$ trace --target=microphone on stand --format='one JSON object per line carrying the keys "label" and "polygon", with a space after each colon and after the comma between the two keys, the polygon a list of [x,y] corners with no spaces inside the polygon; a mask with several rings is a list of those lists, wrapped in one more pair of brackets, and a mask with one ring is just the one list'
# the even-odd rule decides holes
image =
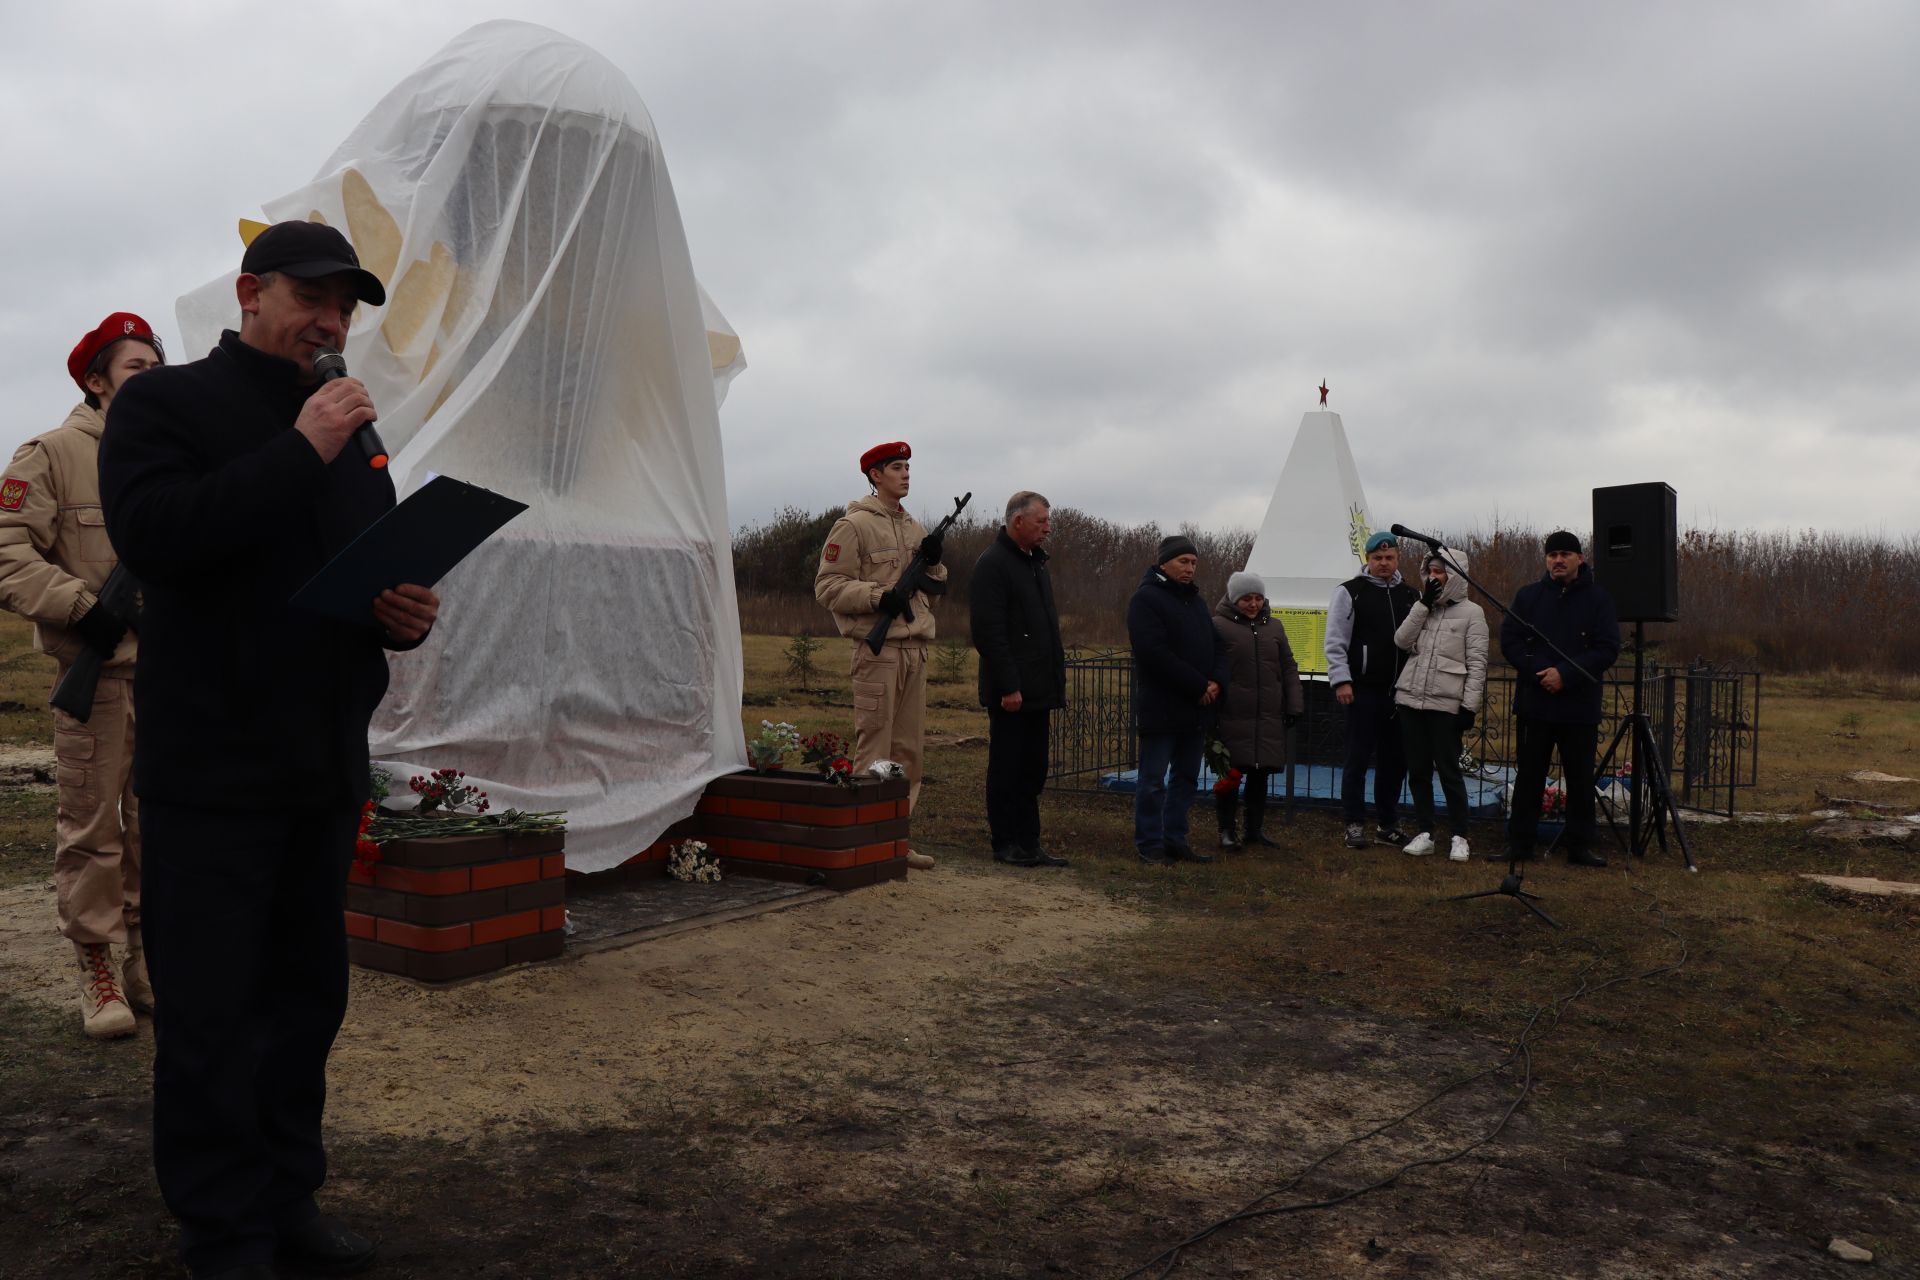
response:
{"label": "microphone on stand", "polygon": [[1412,530],[1403,525],[1396,523],[1389,526],[1390,532],[1397,538],[1409,539],[1425,543],[1436,551],[1447,549],[1444,544],[1439,538]]}
{"label": "microphone on stand", "polygon": [[[371,468],[382,469],[387,466],[389,455],[375,428],[375,420],[370,420],[354,430],[353,438]],[[316,352],[313,362],[313,369],[323,383],[349,376],[345,362],[341,354],[328,348],[320,348]]]}

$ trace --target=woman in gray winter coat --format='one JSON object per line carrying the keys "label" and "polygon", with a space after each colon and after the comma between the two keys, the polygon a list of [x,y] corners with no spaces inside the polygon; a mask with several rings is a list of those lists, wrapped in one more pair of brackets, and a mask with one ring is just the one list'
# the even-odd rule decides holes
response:
{"label": "woman in gray winter coat", "polygon": [[[1230,674],[1222,696],[1216,732],[1234,768],[1244,776],[1246,814],[1245,845],[1273,845],[1264,833],[1264,816],[1270,776],[1287,762],[1286,730],[1304,711],[1304,696],[1295,659],[1282,626],[1272,618],[1262,578],[1245,571],[1230,575],[1225,596],[1214,609],[1213,624],[1226,646]],[[1215,786],[1220,848],[1229,850],[1241,847],[1236,835],[1236,811],[1240,801],[1238,785]]]}
{"label": "woman in gray winter coat", "polygon": [[[1465,861],[1469,859],[1467,796],[1459,767],[1462,734],[1471,727],[1484,699],[1490,632],[1481,606],[1467,599],[1467,581],[1438,556],[1428,556],[1423,569],[1425,580],[1422,597],[1395,632],[1395,644],[1410,654],[1395,686],[1418,834],[1403,848],[1410,856],[1434,853],[1433,773],[1437,770],[1447,802],[1451,833],[1450,860]],[[1464,570],[1464,554],[1449,548],[1448,555]]]}

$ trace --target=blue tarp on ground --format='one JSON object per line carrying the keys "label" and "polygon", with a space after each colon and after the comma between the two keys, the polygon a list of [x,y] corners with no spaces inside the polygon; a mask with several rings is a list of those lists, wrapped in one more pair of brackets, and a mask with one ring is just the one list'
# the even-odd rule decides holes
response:
{"label": "blue tarp on ground", "polygon": [[[1338,806],[1344,769],[1331,765],[1292,765],[1294,798],[1297,803]],[[1474,817],[1502,817],[1501,793],[1512,780],[1513,770],[1508,768],[1487,768],[1478,775],[1469,775],[1464,778],[1469,809]],[[1126,793],[1134,792],[1137,784],[1137,769],[1101,775],[1100,784],[1103,789]],[[1285,801],[1287,782],[1286,773],[1276,772],[1269,781],[1269,794],[1274,800]],[[1199,785],[1202,795],[1216,782],[1214,773],[1203,763]],[[1433,785],[1435,813],[1446,813],[1446,801],[1436,777]],[[1373,771],[1367,770],[1366,792],[1368,812],[1372,811]],[[1411,790],[1403,784],[1400,801],[1403,806],[1412,806]]]}

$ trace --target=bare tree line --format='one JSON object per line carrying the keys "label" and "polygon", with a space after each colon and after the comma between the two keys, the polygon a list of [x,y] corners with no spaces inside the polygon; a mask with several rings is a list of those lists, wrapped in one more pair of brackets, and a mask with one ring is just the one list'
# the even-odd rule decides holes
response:
{"label": "bare tree line", "polygon": [[[1702,660],[1785,673],[1829,671],[1920,672],[1920,628],[1911,619],[1920,594],[1920,538],[1890,539],[1816,531],[1782,532],[1689,530],[1678,545],[1680,621],[1647,624],[1647,636],[1665,662]],[[1245,564],[1254,538],[1249,531],[1118,524],[1069,507],[1056,507],[1049,550],[1062,627],[1069,645],[1124,645],[1126,604],[1166,533],[1178,531],[1193,539],[1201,557],[1200,585],[1209,600],[1219,597],[1227,575]],[[833,634],[833,623],[812,600],[812,583],[821,547],[840,509],[811,514],[790,507],[763,524],[743,528],[733,539],[734,566],[744,629],[761,634]],[[1541,530],[1494,525],[1493,530],[1458,533],[1474,578],[1503,601],[1542,572]],[[943,635],[966,637],[965,610],[972,565],[996,533],[999,521],[977,518],[956,525],[946,544],[950,595],[941,607]]]}

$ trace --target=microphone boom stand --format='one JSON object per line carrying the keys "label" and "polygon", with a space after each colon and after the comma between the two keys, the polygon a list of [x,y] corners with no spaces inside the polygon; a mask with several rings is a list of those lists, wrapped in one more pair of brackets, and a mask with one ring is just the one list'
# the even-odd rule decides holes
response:
{"label": "microphone boom stand", "polygon": [[[1590,682],[1599,685],[1600,679],[1567,654],[1528,619],[1513,613],[1510,607],[1476,581],[1447,554],[1448,549],[1440,540],[1394,524],[1391,531],[1398,537],[1405,537],[1425,543],[1448,567],[1450,573],[1457,573],[1496,607],[1505,618],[1511,618]],[[1517,852],[1509,845],[1508,870],[1497,888],[1444,897],[1435,901],[1459,901],[1496,896],[1510,896],[1554,928],[1563,927],[1536,904],[1543,898],[1523,888],[1524,874]]]}

